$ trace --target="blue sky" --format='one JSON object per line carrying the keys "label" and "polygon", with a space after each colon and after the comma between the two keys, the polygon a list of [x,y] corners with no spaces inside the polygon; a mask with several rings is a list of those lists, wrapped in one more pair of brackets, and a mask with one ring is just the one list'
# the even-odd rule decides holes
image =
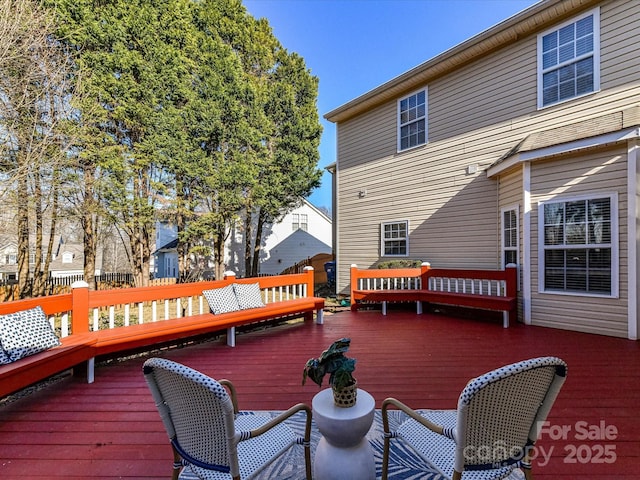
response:
{"label": "blue sky", "polygon": [[[318,108],[323,127],[319,167],[323,168],[336,161],[336,146],[335,125],[323,119],[323,115],[336,108],[536,3],[536,0],[243,0],[243,4],[251,16],[268,19],[275,35],[286,49],[303,57],[307,67],[319,80]],[[331,208],[331,189],[330,174],[324,173],[321,188],[315,191],[309,199],[315,206]]]}

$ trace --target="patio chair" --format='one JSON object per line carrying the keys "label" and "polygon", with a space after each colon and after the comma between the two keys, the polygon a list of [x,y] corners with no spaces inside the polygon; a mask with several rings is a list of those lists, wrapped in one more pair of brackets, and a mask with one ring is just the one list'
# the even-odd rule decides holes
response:
{"label": "patio chair", "polygon": [[[533,479],[529,455],[534,447],[542,423],[546,418],[566,378],[567,366],[561,359],[553,357],[540,357],[508,365],[471,380],[464,389],[459,397],[457,410],[429,410],[418,412],[394,398],[387,398],[382,404],[382,416],[385,435],[383,455],[382,479],[387,480],[389,465],[390,439],[400,437],[425,461],[447,478],[455,480],[466,479],[474,480],[500,479],[508,477],[517,467],[522,470],[527,480]],[[390,431],[390,407],[396,407],[407,415],[408,419],[400,421],[397,429]]]}
{"label": "patio chair", "polygon": [[[306,479],[311,479],[310,436],[311,432],[311,410],[306,404],[297,404],[274,418],[249,412],[238,412],[235,387],[227,380],[217,381],[191,368],[169,360],[158,358],[151,358],[144,362],[143,372],[169,437],[174,453],[173,480],[198,478],[211,480],[230,479],[236,480],[253,478],[278,457],[296,444],[304,445]],[[295,434],[283,421],[298,412],[306,412],[306,423],[304,437]]]}

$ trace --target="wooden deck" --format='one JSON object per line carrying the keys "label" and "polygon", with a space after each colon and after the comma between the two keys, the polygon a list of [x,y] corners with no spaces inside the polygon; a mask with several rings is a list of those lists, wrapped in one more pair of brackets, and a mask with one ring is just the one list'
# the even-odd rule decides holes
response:
{"label": "wooden deck", "polygon": [[[352,338],[350,354],[357,359],[356,375],[360,386],[375,396],[377,409],[385,397],[394,396],[416,408],[455,408],[459,393],[470,378],[505,364],[536,356],[557,355],[569,364],[568,379],[550,415],[551,430],[537,443],[541,453],[553,452],[547,465],[535,460],[535,478],[553,480],[560,478],[617,479],[636,478],[640,453],[640,417],[637,410],[640,397],[640,342],[516,324],[504,330],[498,320],[492,322],[457,318],[392,309],[386,317],[378,311],[342,312],[325,316],[325,325],[301,322],[238,335],[236,348],[227,347],[222,339],[151,353],[187,364],[215,378],[230,378],[238,388],[241,410],[280,410],[300,401],[310,402],[319,389],[312,383],[301,387],[301,370],[308,357],[316,356],[334,340],[344,336]],[[64,479],[169,478],[171,451],[164,430],[141,373],[141,365],[149,355],[97,365],[95,384],[88,385],[67,377],[26,396],[0,406],[0,477],[7,479]],[[561,438],[552,439],[550,432]]]}

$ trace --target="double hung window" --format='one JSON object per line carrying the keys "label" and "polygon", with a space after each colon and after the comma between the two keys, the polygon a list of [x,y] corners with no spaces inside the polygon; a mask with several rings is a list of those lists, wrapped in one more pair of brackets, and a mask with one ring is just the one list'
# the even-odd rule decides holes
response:
{"label": "double hung window", "polygon": [[502,230],[503,236],[502,240],[503,252],[503,268],[510,264],[518,264],[518,246],[519,242],[518,235],[518,217],[516,208],[510,208],[502,211]]}
{"label": "double hung window", "polygon": [[538,107],[540,108],[597,91],[599,86],[599,10],[593,10],[573,21],[566,23],[555,29],[542,34],[538,38]]}
{"label": "double hung window", "polygon": [[407,256],[409,251],[408,238],[408,221],[401,221],[397,222],[381,223],[381,256]]}
{"label": "double hung window", "polygon": [[427,139],[427,91],[424,89],[398,101],[398,150],[406,150],[426,143]]}
{"label": "double hung window", "polygon": [[299,229],[306,231],[308,230],[308,214],[292,214],[292,230],[295,231]]}
{"label": "double hung window", "polygon": [[540,204],[539,211],[541,239],[540,266],[540,276],[542,291],[549,292],[567,292],[613,296],[617,296],[617,197],[612,195],[547,202]]}

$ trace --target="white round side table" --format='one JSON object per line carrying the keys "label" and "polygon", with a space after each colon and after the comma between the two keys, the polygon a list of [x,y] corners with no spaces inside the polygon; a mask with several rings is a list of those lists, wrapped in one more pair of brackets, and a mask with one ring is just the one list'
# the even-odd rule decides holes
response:
{"label": "white round side table", "polygon": [[357,394],[357,400],[354,406],[345,408],[334,405],[332,389],[328,388],[315,395],[312,401],[312,409],[313,419],[322,435],[315,452],[313,473],[315,480],[375,480],[376,476],[375,467],[375,462],[372,449],[365,437],[373,423],[375,404],[374,398],[366,391],[358,389]]}

